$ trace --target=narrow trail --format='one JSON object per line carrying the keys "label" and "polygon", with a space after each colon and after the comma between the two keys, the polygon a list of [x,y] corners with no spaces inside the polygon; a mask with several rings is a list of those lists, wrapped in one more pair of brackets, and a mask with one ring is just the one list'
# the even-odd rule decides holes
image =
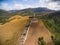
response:
{"label": "narrow trail", "polygon": [[[51,34],[48,29],[47,29],[42,21],[38,21],[40,22],[31,23],[28,35],[24,45],[38,45],[38,38],[40,37],[44,37],[44,39],[48,45],[54,45],[53,41],[51,39]],[[32,20],[32,22],[33,22],[33,21]]]}

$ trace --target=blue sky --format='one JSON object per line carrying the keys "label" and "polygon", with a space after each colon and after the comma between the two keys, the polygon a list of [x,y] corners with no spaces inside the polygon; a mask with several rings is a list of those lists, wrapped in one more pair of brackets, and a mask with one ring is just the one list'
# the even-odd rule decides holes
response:
{"label": "blue sky", "polygon": [[44,7],[54,10],[60,10],[60,1],[58,0],[0,0],[0,9],[9,10],[19,10],[27,8],[35,8],[40,7]]}

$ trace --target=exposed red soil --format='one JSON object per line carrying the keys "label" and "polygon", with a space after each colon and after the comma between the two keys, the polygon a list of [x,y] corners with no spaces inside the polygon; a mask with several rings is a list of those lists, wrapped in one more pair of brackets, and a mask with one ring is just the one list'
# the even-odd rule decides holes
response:
{"label": "exposed red soil", "polygon": [[52,40],[51,39],[51,34],[48,29],[47,29],[42,21],[39,21],[39,23],[32,23],[30,27],[30,28],[27,39],[25,43],[25,45],[38,45],[38,38],[40,37],[44,37],[44,39],[46,42],[47,43],[49,44],[47,45],[54,45]]}

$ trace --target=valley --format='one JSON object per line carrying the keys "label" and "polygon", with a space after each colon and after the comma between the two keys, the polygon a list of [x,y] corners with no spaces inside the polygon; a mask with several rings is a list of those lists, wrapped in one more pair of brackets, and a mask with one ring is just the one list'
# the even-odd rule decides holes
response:
{"label": "valley", "polygon": [[[60,45],[60,35],[59,37],[60,33],[60,11],[54,12],[33,12],[33,11],[29,9],[29,12],[27,9],[27,12],[23,10],[20,12],[21,11],[11,14],[11,15],[6,12],[4,12],[4,16],[3,14],[2,16],[3,12],[2,13],[0,16],[0,45]],[[35,13],[35,17],[34,15]]]}

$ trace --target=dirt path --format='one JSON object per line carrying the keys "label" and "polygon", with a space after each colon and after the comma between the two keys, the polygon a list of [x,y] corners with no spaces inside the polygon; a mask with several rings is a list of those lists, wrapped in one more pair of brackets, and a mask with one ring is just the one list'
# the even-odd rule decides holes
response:
{"label": "dirt path", "polygon": [[26,40],[25,45],[38,45],[38,38],[40,37],[44,37],[44,39],[48,44],[49,45],[54,45],[51,39],[51,34],[48,30],[44,25],[42,21],[39,21],[39,23],[31,23],[30,29]]}
{"label": "dirt path", "polygon": [[29,30],[30,27],[26,27],[26,28],[23,33],[20,39],[20,44],[18,45],[24,45],[25,41],[27,38]]}

